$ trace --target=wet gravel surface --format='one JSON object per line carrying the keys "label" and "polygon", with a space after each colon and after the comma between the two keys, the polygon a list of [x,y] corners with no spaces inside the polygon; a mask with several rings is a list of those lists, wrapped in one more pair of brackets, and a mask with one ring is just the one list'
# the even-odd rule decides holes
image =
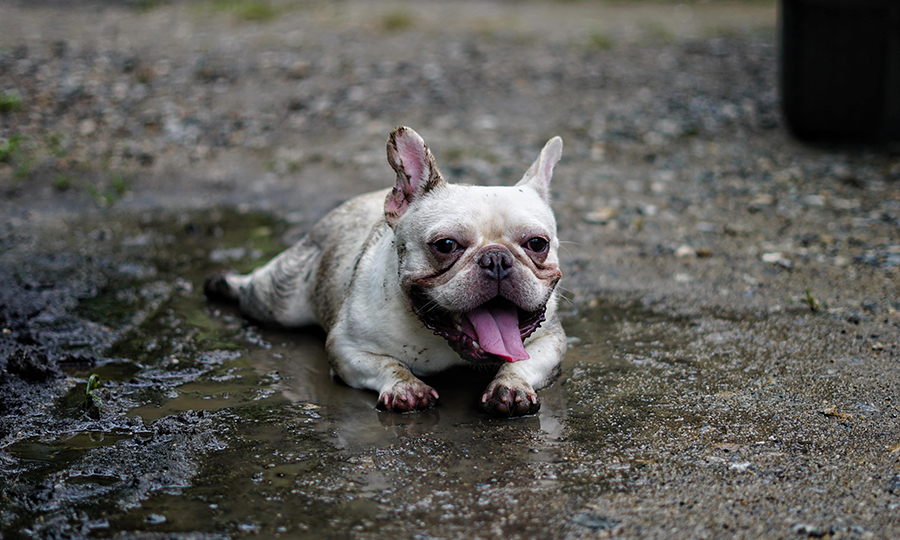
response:
{"label": "wet gravel surface", "polygon": [[[202,538],[264,536],[356,538],[604,538],[892,538],[900,535],[900,410],[900,153],[897,146],[831,146],[804,144],[788,135],[779,111],[774,5],[758,4],[621,5],[528,2],[512,11],[506,3],[277,2],[198,2],[155,3],[49,3],[0,5],[0,513],[0,538],[78,538],[183,534]],[[475,183],[513,182],[549,136],[561,135],[567,144],[552,187],[564,252],[566,328],[573,341],[559,382],[544,393],[542,413],[515,423],[482,418],[462,394],[476,395],[478,383],[456,374],[440,391],[447,401],[430,414],[397,416],[375,413],[373,396],[329,382],[319,336],[255,328],[226,307],[206,305],[197,290],[205,272],[225,266],[251,267],[273,254],[343,198],[390,184],[383,140],[398,123],[413,126],[428,142],[448,178]]]}

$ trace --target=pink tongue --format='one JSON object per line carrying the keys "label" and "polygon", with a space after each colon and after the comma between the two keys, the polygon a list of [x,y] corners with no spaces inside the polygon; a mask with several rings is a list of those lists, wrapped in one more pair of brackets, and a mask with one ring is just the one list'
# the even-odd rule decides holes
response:
{"label": "pink tongue", "polygon": [[503,358],[510,363],[530,358],[524,347],[519,328],[517,309],[511,304],[500,305],[493,304],[487,307],[479,307],[469,312],[467,316],[475,331],[479,345],[487,352]]}

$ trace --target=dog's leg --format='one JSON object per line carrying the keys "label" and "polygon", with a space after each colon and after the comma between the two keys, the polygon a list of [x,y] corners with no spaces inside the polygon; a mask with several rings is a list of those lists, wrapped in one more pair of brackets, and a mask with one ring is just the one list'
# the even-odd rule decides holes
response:
{"label": "dog's leg", "polygon": [[308,241],[308,237],[304,237],[296,244],[250,274],[242,275],[231,272],[225,272],[214,274],[208,277],[204,285],[204,292],[209,297],[237,301],[244,315],[262,322],[274,322],[287,327],[297,327],[315,324],[317,320],[308,302],[308,291],[314,281],[321,250]]}
{"label": "dog's leg", "polygon": [[430,409],[437,404],[439,397],[437,392],[414,375],[405,364],[393,357],[367,352],[348,342],[346,338],[335,337],[341,333],[331,332],[328,337],[326,344],[334,371],[347,384],[355,388],[374,390],[379,393],[376,409],[394,412],[408,412]]}
{"label": "dog's leg", "polygon": [[526,350],[531,357],[526,360],[502,365],[482,396],[481,406],[485,411],[498,416],[517,416],[536,413],[540,408],[540,401],[535,390],[547,386],[558,372],[560,361],[566,350],[566,341],[559,319],[554,316],[541,334],[527,344]]}

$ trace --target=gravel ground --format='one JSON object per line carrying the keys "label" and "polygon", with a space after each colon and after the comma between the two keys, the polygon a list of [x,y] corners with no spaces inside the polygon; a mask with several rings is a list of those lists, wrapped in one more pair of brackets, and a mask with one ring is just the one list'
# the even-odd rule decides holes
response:
{"label": "gravel ground", "polygon": [[[586,485],[567,509],[548,505],[568,518],[557,530],[562,537],[777,537],[896,538],[900,464],[897,394],[900,383],[900,153],[897,146],[826,146],[801,143],[787,134],[778,105],[775,6],[768,3],[608,4],[589,2],[423,2],[247,2],[5,3],[0,8],[0,251],[8,297],[29,305],[70,303],[37,293],[50,279],[29,283],[23,268],[69,277],[92,258],[90,242],[43,265],[28,262],[50,230],[86,219],[115,224],[125,216],[229,207],[269,213],[289,228],[286,241],[344,198],[391,184],[383,143],[393,125],[408,124],[425,137],[447,177],[473,183],[514,182],[546,139],[561,134],[566,146],[553,186],[561,237],[574,357],[590,356],[577,346],[630,342],[601,369],[577,368],[561,383],[570,394],[563,470]],[[17,359],[16,347],[4,349],[5,378],[37,381],[0,412],[47,402],[58,393],[54,356]],[[616,331],[597,338],[594,315],[611,305],[633,305],[669,322],[640,324],[613,317]],[[7,300],[1,321],[7,334],[20,336],[32,315]],[[74,276],[74,298],[96,294],[98,276]],[[201,431],[188,438],[198,453],[211,452],[221,443]],[[620,362],[645,367],[651,375],[615,377]],[[13,441],[22,421],[6,416],[3,444]],[[110,329],[92,327],[91,346],[101,350]],[[638,348],[664,342],[665,355],[639,354]],[[198,467],[187,464],[176,481],[186,483]],[[415,531],[396,525],[394,535],[411,538]],[[524,513],[539,524],[542,515],[529,505]],[[449,527],[446,536],[463,537],[466,529]],[[196,430],[210,419],[185,419]]]}

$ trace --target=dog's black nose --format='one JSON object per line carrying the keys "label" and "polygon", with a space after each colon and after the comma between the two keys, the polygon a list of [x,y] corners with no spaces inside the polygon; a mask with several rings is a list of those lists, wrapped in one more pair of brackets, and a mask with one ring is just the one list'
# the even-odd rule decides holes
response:
{"label": "dog's black nose", "polygon": [[493,249],[483,254],[478,261],[480,266],[490,278],[499,280],[504,279],[511,271],[513,264],[512,256],[507,249]]}

